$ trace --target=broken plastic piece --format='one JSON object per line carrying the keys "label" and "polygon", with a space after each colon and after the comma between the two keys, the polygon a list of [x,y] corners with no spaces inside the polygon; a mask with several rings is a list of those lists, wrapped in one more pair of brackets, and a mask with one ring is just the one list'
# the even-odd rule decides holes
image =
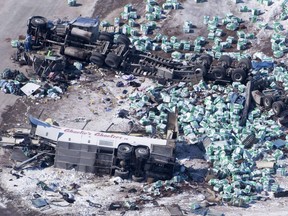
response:
{"label": "broken plastic piece", "polygon": [[101,204],[95,203],[89,200],[85,200],[89,203],[89,206],[97,208],[101,208],[103,206]]}
{"label": "broken plastic piece", "polygon": [[44,199],[40,197],[32,200],[31,200],[33,205],[37,208],[40,208],[45,206],[48,205],[47,201]]}

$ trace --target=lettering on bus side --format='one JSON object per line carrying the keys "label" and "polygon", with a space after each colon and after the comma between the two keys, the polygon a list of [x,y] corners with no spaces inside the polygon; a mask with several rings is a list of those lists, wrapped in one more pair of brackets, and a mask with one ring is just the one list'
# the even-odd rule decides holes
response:
{"label": "lettering on bus side", "polygon": [[118,139],[128,140],[129,139],[125,137],[125,138],[121,136],[119,136],[112,134],[107,134],[99,132],[98,132],[93,135],[97,136],[110,138],[117,139]]}
{"label": "lettering on bus side", "polygon": [[100,137],[104,137],[108,138],[117,139],[128,140],[128,138],[120,136],[119,136],[112,134],[107,134],[99,132],[97,132],[94,134],[92,134],[92,133],[88,131],[78,130],[69,129],[65,129],[64,132],[71,133],[73,133],[83,135],[92,135]]}

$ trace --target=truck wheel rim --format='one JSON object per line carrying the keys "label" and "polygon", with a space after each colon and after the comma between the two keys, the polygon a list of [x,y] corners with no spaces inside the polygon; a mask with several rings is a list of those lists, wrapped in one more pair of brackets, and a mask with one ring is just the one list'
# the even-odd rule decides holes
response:
{"label": "truck wheel rim", "polygon": [[241,81],[242,79],[242,78],[241,74],[237,73],[234,75],[235,82],[236,81]]}
{"label": "truck wheel rim", "polygon": [[138,153],[143,154],[147,154],[147,150],[143,148],[139,148],[138,151]]}

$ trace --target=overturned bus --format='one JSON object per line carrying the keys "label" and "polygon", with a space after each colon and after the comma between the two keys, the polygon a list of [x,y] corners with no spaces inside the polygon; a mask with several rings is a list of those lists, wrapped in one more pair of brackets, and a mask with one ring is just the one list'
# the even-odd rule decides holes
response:
{"label": "overturned bus", "polygon": [[168,179],[173,176],[175,161],[175,142],[172,138],[167,140],[144,137],[140,137],[106,132],[99,132],[61,127],[47,123],[33,117],[29,117],[32,126],[31,135],[39,138],[40,142],[55,146],[55,161],[54,166],[57,168],[70,169],[74,169],[78,171],[87,172],[98,174],[108,174],[120,177],[126,179],[131,177],[135,181],[141,181],[145,178],[162,179]]}

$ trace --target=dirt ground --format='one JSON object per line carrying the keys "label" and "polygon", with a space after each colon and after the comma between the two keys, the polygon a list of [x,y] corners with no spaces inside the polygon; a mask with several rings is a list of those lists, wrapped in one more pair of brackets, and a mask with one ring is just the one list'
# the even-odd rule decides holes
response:
{"label": "dirt ground", "polygon": [[[89,81],[85,80],[85,76],[70,87],[67,93],[59,100],[38,99],[34,100],[25,97],[20,98],[3,112],[0,128],[2,132],[12,127],[29,127],[27,118],[28,114],[38,117],[42,119],[51,118],[58,122],[61,126],[71,127],[80,129],[85,126],[85,129],[97,131],[105,130],[113,123],[111,130],[125,132],[129,130],[128,119],[117,118],[117,114],[120,108],[130,110],[128,96],[136,90],[145,91],[146,87],[153,85],[153,81],[137,77],[136,81],[142,84],[140,88],[136,89],[130,86],[116,87],[117,81],[124,81],[120,75],[108,73],[104,76],[100,76],[100,71],[95,71],[93,81]],[[243,19],[248,20],[250,14],[244,14],[239,12],[239,7],[245,3],[251,8],[257,8],[261,6],[254,0],[245,0],[240,4],[236,4],[229,0],[210,0],[198,4],[194,1],[182,1],[183,9],[172,11],[166,11],[162,20],[158,23],[159,27],[154,33],[158,32],[172,36],[175,35],[181,39],[192,40],[201,35],[207,36],[207,30],[203,23],[203,15],[224,17],[227,13],[232,12],[234,15],[243,17]],[[73,16],[80,13],[83,15],[100,16],[101,20],[106,20],[113,22],[114,17],[119,16],[123,10],[123,6],[128,3],[132,4],[139,14],[144,15],[144,5],[143,1],[137,0],[122,0],[118,1],[108,0],[98,0],[94,8],[95,1],[90,1],[78,1],[82,4],[77,8],[77,11],[73,11]],[[262,215],[267,212],[271,215],[287,215],[287,208],[285,204],[288,199],[282,198],[277,200],[269,200],[265,202],[258,202],[247,209],[242,209],[226,206],[217,206],[213,208],[228,215]],[[161,204],[167,204],[179,203],[183,209],[189,209],[192,202],[196,200],[201,200],[200,194],[192,190],[177,196],[173,196],[158,200],[159,204],[157,207],[147,205],[147,210],[143,209],[139,212],[128,212],[124,215],[168,215],[164,208]],[[259,36],[252,44],[251,52],[263,51],[268,55],[271,50],[268,43],[271,32],[264,34],[260,31]],[[43,9],[29,12],[47,16],[53,14],[52,18],[60,16],[62,11],[64,16],[72,17],[71,8],[62,5],[58,7],[64,9],[54,14],[52,12],[44,13]],[[119,190],[123,187],[141,187],[141,185],[123,184],[119,186],[112,185],[105,193],[105,201],[103,201],[103,205],[108,203],[109,197],[114,196],[112,191]],[[182,31],[182,26],[185,20],[191,21],[196,27],[193,33],[185,34]],[[263,20],[268,22],[273,20],[274,12],[268,7],[262,6],[264,10]],[[258,33],[257,28],[251,24],[247,24],[247,31]],[[1,164],[7,166],[8,163],[7,152],[0,152],[5,155]],[[25,206],[25,209],[20,209],[24,215],[34,215]],[[9,206],[10,201],[14,199],[15,195],[7,196],[6,206]],[[21,200],[16,205],[29,205],[29,201]],[[75,211],[75,207],[67,210],[60,210],[61,214],[68,212]],[[21,192],[29,196],[29,191],[24,191],[16,192],[16,196],[21,196]],[[31,178],[38,174],[45,178],[45,173],[31,173]],[[10,177],[8,173],[0,174],[1,179]],[[97,179],[96,182],[109,181],[106,177]],[[5,186],[22,182],[15,179],[13,183],[9,182]],[[95,186],[102,189],[106,186],[102,183]],[[11,48],[6,43],[5,48],[10,53]],[[122,196],[115,196],[115,200],[122,198],[123,194],[119,194]],[[58,215],[54,211],[45,215]],[[120,212],[114,212],[110,215],[120,215]],[[128,93],[123,94],[123,89],[128,90]],[[12,33],[11,38],[15,37],[16,32]],[[4,99],[3,93],[0,93],[0,98]],[[25,27],[23,25],[20,29],[24,32]],[[62,173],[71,174],[68,170]],[[86,120],[91,120],[86,126]],[[279,2],[275,2],[274,5],[276,7]],[[140,18],[139,23],[145,21]],[[39,211],[36,215],[42,215]],[[4,167],[3,170],[7,171],[8,169]],[[189,216],[194,214],[187,213]],[[82,175],[73,173],[73,175]],[[25,183],[29,184],[29,180]],[[85,178],[81,183],[84,183]],[[2,62],[1,66],[4,67]]]}

